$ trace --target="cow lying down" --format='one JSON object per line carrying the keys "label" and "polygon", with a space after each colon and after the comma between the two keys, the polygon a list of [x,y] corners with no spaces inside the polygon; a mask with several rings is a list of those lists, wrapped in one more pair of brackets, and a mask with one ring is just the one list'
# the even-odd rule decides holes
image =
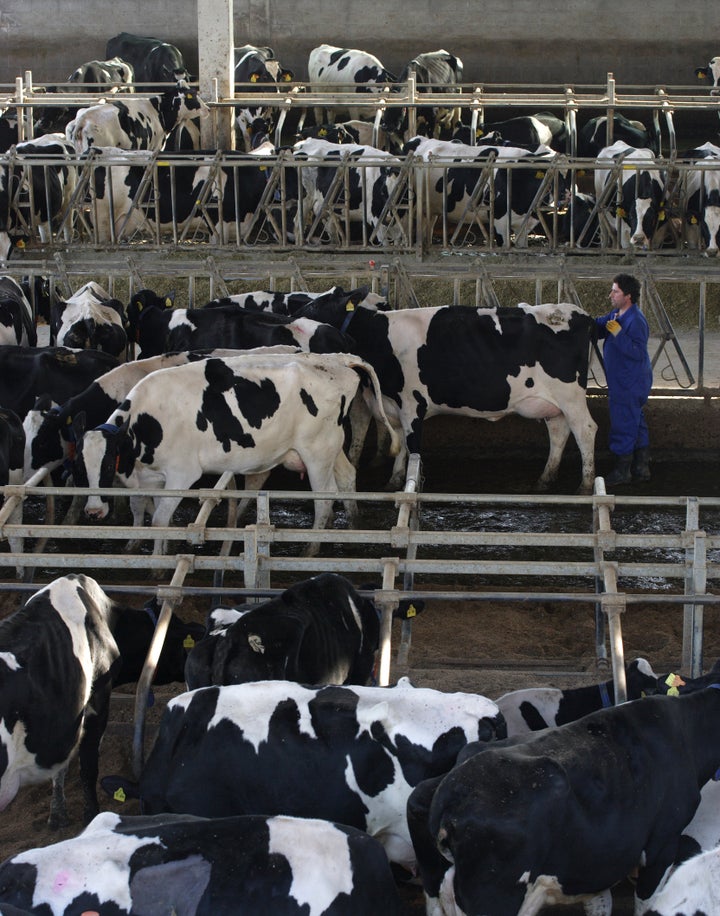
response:
{"label": "cow lying down", "polygon": [[[380,611],[371,600],[360,595],[346,577],[333,573],[324,573],[293,585],[275,598],[260,604],[246,604],[238,608],[216,608],[209,616],[206,634],[189,653],[185,668],[185,678],[189,690],[212,685],[235,684],[259,680],[290,680],[312,685],[329,684],[367,684],[372,674],[380,636]],[[402,601],[392,615],[399,620],[414,617],[425,603]]]}
{"label": "cow lying down", "polygon": [[236,916],[240,913],[306,913],[318,916],[399,916],[401,909],[397,891],[383,847],[365,833],[343,825],[318,820],[260,816],[232,817],[208,820],[187,815],[160,815],[153,817],[122,817],[109,812],[98,815],[79,836],[50,846],[25,851],[0,864],[0,912],[61,916],[67,913],[124,915],[161,914]]}

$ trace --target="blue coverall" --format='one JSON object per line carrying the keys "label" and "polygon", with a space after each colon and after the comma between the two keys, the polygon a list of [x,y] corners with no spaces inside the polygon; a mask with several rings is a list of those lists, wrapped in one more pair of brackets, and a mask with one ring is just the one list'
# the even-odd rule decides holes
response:
{"label": "blue coverall", "polygon": [[[607,382],[610,424],[609,449],[616,455],[626,455],[649,446],[649,437],[643,409],[652,388],[652,368],[648,352],[649,327],[646,318],[634,302],[621,317],[615,308],[604,316],[595,319],[599,338],[604,340],[603,357]],[[604,327],[611,318],[621,323],[621,331],[615,337]]]}

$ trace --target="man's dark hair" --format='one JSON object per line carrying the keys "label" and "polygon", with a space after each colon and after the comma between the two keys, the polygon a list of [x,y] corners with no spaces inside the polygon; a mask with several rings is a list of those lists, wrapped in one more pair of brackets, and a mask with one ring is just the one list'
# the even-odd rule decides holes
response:
{"label": "man's dark hair", "polygon": [[637,303],[640,295],[640,283],[634,276],[624,273],[620,273],[613,278],[613,282],[618,286],[623,293],[630,296],[633,303]]}

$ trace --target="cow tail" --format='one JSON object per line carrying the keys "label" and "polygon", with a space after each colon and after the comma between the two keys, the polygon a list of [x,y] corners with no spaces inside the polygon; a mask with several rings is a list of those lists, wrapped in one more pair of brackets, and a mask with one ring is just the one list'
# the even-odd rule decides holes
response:
{"label": "cow tail", "polygon": [[390,438],[390,455],[394,457],[399,454],[402,446],[399,433],[390,422],[384,409],[383,396],[377,375],[372,365],[360,359],[349,361],[349,365],[359,373],[363,381],[369,379],[373,389],[373,399],[377,407],[373,412],[383,423],[388,431]]}

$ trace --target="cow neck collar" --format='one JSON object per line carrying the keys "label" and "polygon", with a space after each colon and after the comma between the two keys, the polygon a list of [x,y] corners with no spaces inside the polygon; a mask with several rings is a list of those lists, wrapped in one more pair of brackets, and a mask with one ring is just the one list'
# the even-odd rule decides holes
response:
{"label": "cow neck collar", "polygon": [[602,702],[602,708],[610,708],[613,704],[610,698],[607,686],[605,682],[601,682],[598,686]]}
{"label": "cow neck collar", "polygon": [[340,329],[341,333],[345,333],[356,313],[356,308],[354,304],[348,303],[346,306],[346,315],[344,319]]}
{"label": "cow neck collar", "polygon": [[103,423],[93,428],[96,431],[103,431],[108,433],[112,435],[116,435],[119,431],[120,427],[115,424],[107,422],[109,423]]}

